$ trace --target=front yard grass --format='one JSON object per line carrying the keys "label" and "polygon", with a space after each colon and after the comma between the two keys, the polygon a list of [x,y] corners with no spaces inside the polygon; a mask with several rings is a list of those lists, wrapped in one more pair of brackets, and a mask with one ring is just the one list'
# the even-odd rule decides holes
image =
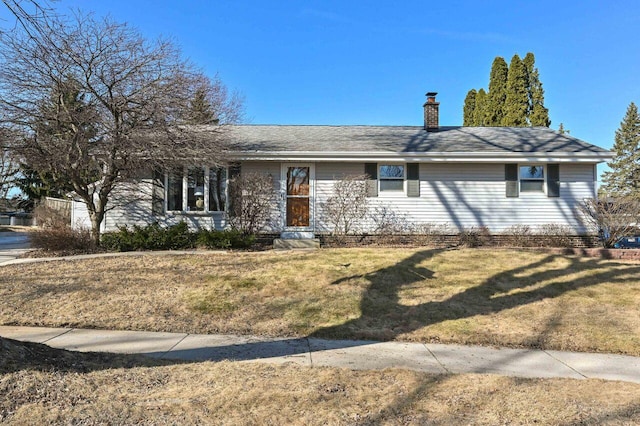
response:
{"label": "front yard grass", "polygon": [[636,263],[513,250],[360,248],[356,249],[325,249],[313,252],[226,253],[186,256],[142,256],[16,265],[0,268],[0,324],[86,327],[200,333],[226,333],[280,336],[312,336],[332,338],[416,341],[621,353],[640,356],[640,264]]}
{"label": "front yard grass", "polygon": [[418,424],[451,425],[459,424],[490,425],[506,424],[515,425],[630,425],[640,423],[640,384],[593,380],[552,379],[524,379],[486,375],[430,375],[405,370],[357,371],[329,368],[309,368],[223,361],[165,366],[97,369],[84,373],[44,370],[21,370],[0,375],[0,423],[12,425],[37,424],[215,424],[250,425],[276,424],[299,425],[383,425]]}

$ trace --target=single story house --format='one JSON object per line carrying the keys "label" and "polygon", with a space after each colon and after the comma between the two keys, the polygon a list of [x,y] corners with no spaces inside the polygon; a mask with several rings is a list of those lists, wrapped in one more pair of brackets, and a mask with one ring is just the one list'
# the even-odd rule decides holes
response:
{"label": "single story house", "polygon": [[[483,226],[496,234],[516,225],[534,226],[552,224],[568,227],[578,235],[587,231],[576,215],[576,208],[583,199],[596,197],[597,164],[612,159],[611,152],[571,136],[543,127],[468,127],[439,125],[439,104],[435,98],[437,93],[429,92],[424,106],[424,126],[237,125],[230,128],[232,168],[211,168],[200,164],[175,172],[143,177],[136,186],[141,194],[135,201],[109,211],[103,224],[103,231],[115,230],[118,226],[159,222],[165,224],[187,221],[193,227],[222,228],[226,227],[227,183],[230,174],[254,172],[271,175],[274,187],[272,219],[263,231],[297,237],[305,237],[332,232],[322,206],[332,194],[335,182],[349,175],[368,175],[368,200],[372,212],[384,209],[417,226],[446,225],[455,230]],[[75,203],[73,222],[89,224],[83,206]],[[362,219],[360,231],[365,233],[375,232],[375,218]]]}

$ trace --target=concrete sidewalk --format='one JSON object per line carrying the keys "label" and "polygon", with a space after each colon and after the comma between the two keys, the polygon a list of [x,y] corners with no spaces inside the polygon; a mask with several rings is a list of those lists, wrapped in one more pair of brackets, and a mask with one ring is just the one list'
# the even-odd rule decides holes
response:
{"label": "concrete sidewalk", "polygon": [[430,373],[483,373],[523,377],[552,378],[559,377],[579,379],[594,378],[640,383],[640,358],[620,355],[580,353],[557,351],[512,349],[454,345],[363,341],[341,341],[312,338],[277,338],[273,339],[250,336],[216,335],[202,335],[178,333],[92,330],[82,329],[0,326],[0,336],[17,340],[41,343],[57,348],[78,351],[106,352],[140,354],[158,358],[197,361],[235,360],[245,362],[293,363],[306,366],[327,366],[360,369],[404,368]]}

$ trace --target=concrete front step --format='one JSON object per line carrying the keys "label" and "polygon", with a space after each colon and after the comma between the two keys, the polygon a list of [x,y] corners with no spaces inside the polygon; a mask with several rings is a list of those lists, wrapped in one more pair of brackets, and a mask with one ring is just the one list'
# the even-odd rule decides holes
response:
{"label": "concrete front step", "polygon": [[320,240],[316,238],[294,239],[284,239],[280,238],[274,240],[273,245],[274,249],[280,250],[303,249],[320,249]]}

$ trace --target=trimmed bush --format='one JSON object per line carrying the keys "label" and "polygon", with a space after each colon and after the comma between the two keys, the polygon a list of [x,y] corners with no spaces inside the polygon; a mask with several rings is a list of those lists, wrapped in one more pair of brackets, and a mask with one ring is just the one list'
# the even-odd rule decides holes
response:
{"label": "trimmed bush", "polygon": [[249,248],[255,241],[255,237],[252,235],[246,234],[238,230],[232,229],[223,231],[213,230],[202,230],[197,233],[197,245],[205,247],[209,249]]}
{"label": "trimmed bush", "polygon": [[157,223],[150,224],[144,227],[134,226],[130,229],[122,226],[118,231],[103,234],[101,240],[102,247],[111,251],[163,250],[170,250],[191,249],[199,246],[213,249],[249,248],[256,240],[252,235],[248,235],[236,230],[213,231],[203,230],[195,232],[189,231],[188,226],[184,221],[168,227],[163,227]]}
{"label": "trimmed bush", "polygon": [[151,224],[144,227],[134,225],[131,230],[126,227],[121,227],[117,232],[106,233],[102,235],[101,242],[102,247],[109,250],[116,251],[155,250],[169,250],[194,248],[196,238],[195,234],[190,232],[186,223],[182,222],[165,228],[156,223]]}

